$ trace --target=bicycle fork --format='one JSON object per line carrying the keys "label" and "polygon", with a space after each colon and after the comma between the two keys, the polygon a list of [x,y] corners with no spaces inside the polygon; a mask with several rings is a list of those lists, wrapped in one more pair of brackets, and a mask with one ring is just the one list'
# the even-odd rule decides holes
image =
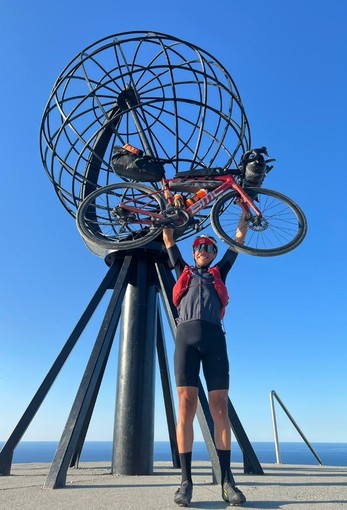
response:
{"label": "bicycle fork", "polygon": [[[255,204],[251,197],[246,193],[242,187],[237,184],[235,180],[234,181],[232,188],[239,193],[240,197],[237,199],[237,203],[242,210],[244,214],[246,220],[250,220],[252,217],[252,222],[255,227],[260,226],[263,220],[261,211],[259,209]],[[254,214],[251,213],[254,211]]]}

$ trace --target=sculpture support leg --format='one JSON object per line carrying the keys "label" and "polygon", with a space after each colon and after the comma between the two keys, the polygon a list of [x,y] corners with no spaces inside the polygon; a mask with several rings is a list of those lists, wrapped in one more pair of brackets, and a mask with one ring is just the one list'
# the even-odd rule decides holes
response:
{"label": "sculpture support leg", "polygon": [[157,297],[153,266],[144,259],[139,257],[134,262],[133,280],[128,284],[123,305],[118,365],[118,377],[114,437],[114,447],[112,467],[112,474],[138,475],[142,474],[148,475],[153,473],[154,417],[155,389],[155,366],[157,315]]}
{"label": "sculpture support leg", "polygon": [[119,274],[97,338],[77,393],[58,447],[45,483],[45,488],[57,488],[65,486],[67,471],[71,460],[76,450],[82,433],[86,431],[85,426],[91,415],[91,404],[95,403],[96,395],[99,389],[102,378],[107,362],[117,326],[120,314],[122,301],[125,289],[125,282],[126,282],[132,257],[128,256],[124,260]]}
{"label": "sculpture support leg", "polygon": [[164,400],[169,436],[170,445],[173,463],[173,467],[178,468],[180,467],[180,462],[177,443],[176,430],[177,423],[172,392],[169,369],[169,366],[167,358],[162,319],[160,312],[160,307],[158,307],[157,338],[157,349],[159,366],[163,392]]}
{"label": "sculpture support leg", "polygon": [[114,264],[109,270],[100,285],[80,319],[77,323],[66,343],[44,379],[8,440],[4,446],[0,453],[0,475],[10,475],[13,453],[44,400],[60,371],[77,342],[106,291],[110,287],[117,276],[122,263]]}

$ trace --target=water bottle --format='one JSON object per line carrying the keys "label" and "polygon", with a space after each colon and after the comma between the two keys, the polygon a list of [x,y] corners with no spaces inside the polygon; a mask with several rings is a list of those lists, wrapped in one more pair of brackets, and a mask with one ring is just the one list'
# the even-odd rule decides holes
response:
{"label": "water bottle", "polygon": [[201,189],[196,192],[196,193],[186,200],[186,204],[189,206],[191,206],[203,198],[207,195],[207,191],[205,189]]}

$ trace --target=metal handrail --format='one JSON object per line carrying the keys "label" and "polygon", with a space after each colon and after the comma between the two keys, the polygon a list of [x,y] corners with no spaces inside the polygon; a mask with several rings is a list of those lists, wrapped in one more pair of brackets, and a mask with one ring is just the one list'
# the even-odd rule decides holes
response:
{"label": "metal handrail", "polygon": [[270,393],[270,403],[272,419],[273,428],[275,445],[276,457],[276,462],[277,464],[281,463],[279,446],[278,433],[276,419],[274,404],[274,397],[277,401],[279,403],[286,414],[302,438],[316,459],[320,465],[323,465],[322,461],[314,450],[305,436],[291,415],[282,401],[273,389]]}

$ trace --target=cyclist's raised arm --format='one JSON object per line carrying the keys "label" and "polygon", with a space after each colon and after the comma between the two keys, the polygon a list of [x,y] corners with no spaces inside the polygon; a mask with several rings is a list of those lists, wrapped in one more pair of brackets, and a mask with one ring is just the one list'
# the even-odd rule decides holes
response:
{"label": "cyclist's raised arm", "polygon": [[172,266],[175,270],[178,279],[182,273],[183,269],[186,265],[186,263],[182,257],[182,256],[174,238],[174,229],[170,228],[165,228],[163,231],[163,240],[169,256],[169,260]]}
{"label": "cyclist's raised arm", "polygon": [[175,239],[174,238],[174,229],[172,228],[164,228],[163,233],[163,241],[166,248],[167,249],[175,245],[176,243]]}

